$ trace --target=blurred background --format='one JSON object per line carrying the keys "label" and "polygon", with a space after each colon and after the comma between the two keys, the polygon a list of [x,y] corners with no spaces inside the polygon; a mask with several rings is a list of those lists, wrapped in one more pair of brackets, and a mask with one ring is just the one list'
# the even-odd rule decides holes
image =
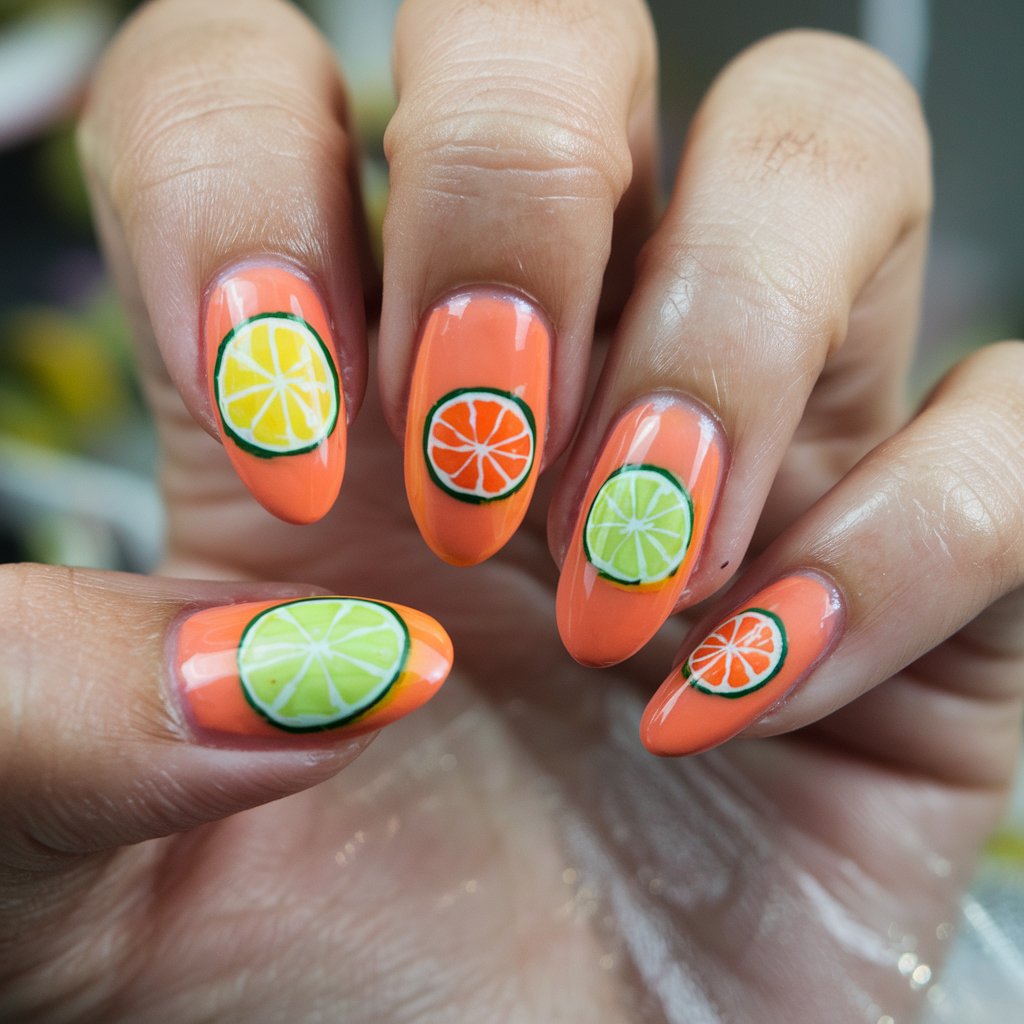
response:
{"label": "blurred background", "polygon": [[[0,0],[0,271],[0,561],[30,560],[145,571],[159,560],[163,527],[154,478],[156,452],[152,431],[133,378],[128,335],[95,245],[74,148],[74,123],[90,70],[120,21],[137,5],[127,0]],[[1024,85],[1019,49],[1024,37],[1024,4],[1010,0],[982,0],[968,5],[951,0],[718,0],[714,3],[653,0],[661,50],[665,179],[669,181],[691,112],[715,74],[741,48],[772,31],[795,26],[823,27],[862,37],[895,59],[922,93],[933,136],[937,201],[921,344],[912,386],[919,395],[967,351],[986,341],[1024,334],[1024,208],[1015,204],[1024,157],[1024,131],[1017,112]],[[929,1022],[1004,1024],[1019,1019],[1024,1005],[1024,786],[1020,786],[1004,825],[992,839],[972,893],[965,899],[953,958],[940,978],[924,977],[911,952],[901,962],[910,983],[928,987]],[[387,196],[380,139],[394,101],[389,70],[390,33],[398,0],[307,0],[301,4],[334,42],[346,69],[366,157],[365,177],[371,214],[378,222]]]}

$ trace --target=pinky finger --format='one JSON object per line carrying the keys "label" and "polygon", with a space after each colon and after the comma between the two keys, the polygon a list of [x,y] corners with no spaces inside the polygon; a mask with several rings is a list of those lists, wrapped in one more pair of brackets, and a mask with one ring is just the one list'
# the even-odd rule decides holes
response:
{"label": "pinky finger", "polygon": [[[754,725],[759,735],[784,733],[816,723],[866,694],[974,620],[987,606],[1024,583],[1024,344],[1010,342],[983,349],[950,373],[910,425],[870,454],[766,551],[686,642],[681,660],[646,708],[641,728],[644,745],[657,754],[688,754],[707,749]],[[1004,658],[997,672],[968,671],[928,689],[914,705],[899,704],[897,716],[874,716],[874,730],[860,730],[854,739],[862,748],[878,740],[921,769],[940,771],[949,757],[951,736],[937,725],[936,705],[951,694],[963,700],[956,745],[959,759],[989,778],[1001,777],[1003,756],[1013,755],[1019,726],[1018,699],[1024,695],[1019,661]],[[969,712],[994,694],[1006,696],[1006,744]],[[1019,621],[1001,627],[1020,633]]]}

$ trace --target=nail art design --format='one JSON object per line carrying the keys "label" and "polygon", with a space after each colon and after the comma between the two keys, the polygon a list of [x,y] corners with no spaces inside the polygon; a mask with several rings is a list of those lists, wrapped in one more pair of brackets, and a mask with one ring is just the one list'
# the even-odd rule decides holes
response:
{"label": "nail art design", "polygon": [[332,505],[340,488],[345,456],[344,403],[328,324],[322,303],[309,283],[286,269],[274,266],[239,269],[221,281],[209,297],[206,320],[207,365],[211,398],[226,450],[237,472],[255,496],[270,511],[288,521],[302,523],[318,520]]}
{"label": "nail art design", "polygon": [[622,660],[639,650],[654,634],[673,609],[692,572],[700,551],[717,495],[724,462],[724,443],[713,417],[694,403],[674,395],[659,395],[630,407],[612,427],[592,472],[560,576],[556,608],[559,629],[567,649],[580,663],[603,667]]}
{"label": "nail art design", "polygon": [[778,615],[764,609],[747,608],[732,616],[705,638],[684,663],[682,673],[690,685],[705,693],[730,698],[739,698],[765,685],[779,673],[786,661],[788,646],[784,623]]}
{"label": "nail art design", "polygon": [[251,603],[203,610],[183,622],[178,639],[178,667],[183,695],[191,722],[200,733],[217,736],[266,737],[337,730],[349,736],[380,728],[426,702],[443,682],[452,664],[451,642],[438,623],[415,610],[382,602],[352,597],[319,597],[285,601]]}
{"label": "nail art design", "polygon": [[426,416],[423,438],[425,460],[430,477],[445,493],[458,500],[478,504],[504,499],[519,490],[527,480],[534,463],[536,443],[535,421],[529,406],[515,395],[492,388],[459,388],[443,396]]}
{"label": "nail art design", "polygon": [[551,331],[546,321],[530,302],[516,294],[475,288],[446,298],[428,314],[421,332],[409,399],[405,451],[405,479],[410,506],[425,542],[443,559],[457,565],[472,565],[484,560],[503,546],[522,521],[533,492],[545,435],[550,367]]}
{"label": "nail art design", "polygon": [[613,471],[601,486],[587,514],[583,532],[584,555],[601,577],[626,587],[659,587],[676,574],[683,561],[692,536],[693,504],[691,496],[676,475],[662,467],[649,464],[626,464]]}
{"label": "nail art design", "polygon": [[842,600],[835,586],[815,573],[797,573],[779,580],[752,597],[749,602],[718,625],[691,652],[681,667],[674,670],[648,705],[641,724],[641,738],[652,753],[667,755],[693,754],[718,745],[757,720],[794,688],[835,644],[842,622]]}

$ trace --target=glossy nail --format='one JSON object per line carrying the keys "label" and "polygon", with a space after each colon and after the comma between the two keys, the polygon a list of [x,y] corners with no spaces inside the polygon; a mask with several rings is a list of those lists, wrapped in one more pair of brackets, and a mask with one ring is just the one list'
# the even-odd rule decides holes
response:
{"label": "glossy nail", "polygon": [[836,586],[817,574],[808,572],[789,575],[760,591],[711,631],[691,652],[680,668],[675,668],[646,708],[641,725],[641,739],[649,751],[662,755],[696,754],[722,743],[762,717],[808,675],[833,646],[843,621],[843,603]]}
{"label": "glossy nail", "polygon": [[546,320],[528,300],[516,294],[489,289],[470,289],[448,296],[427,314],[421,331],[410,390],[405,445],[405,481],[409,503],[423,538],[438,556],[454,565],[471,565],[483,561],[502,547],[518,527],[527,511],[541,461],[546,427],[550,368],[551,331]]}
{"label": "glossy nail", "polygon": [[247,603],[206,609],[190,616],[179,627],[175,658],[181,695],[189,721],[199,737],[214,743],[263,742],[290,743],[303,734],[319,734],[329,729],[346,738],[381,728],[421,706],[435,694],[451,669],[453,654],[450,638],[435,620],[409,607],[357,598],[316,597],[296,600]]}
{"label": "glossy nail", "polygon": [[720,429],[705,409],[680,396],[665,394],[648,398],[625,411],[611,429],[593,469],[562,568],[556,603],[557,624],[566,648],[578,662],[592,666],[606,666],[621,661],[643,647],[671,613],[699,557],[720,484],[725,457]]}
{"label": "glossy nail", "polygon": [[293,524],[317,521],[331,508],[338,494],[344,470],[346,445],[345,409],[331,329],[323,304],[311,284],[294,272],[278,265],[239,267],[220,280],[209,295],[205,318],[206,367],[210,398],[225,448],[234,468],[256,499],[273,514]]}

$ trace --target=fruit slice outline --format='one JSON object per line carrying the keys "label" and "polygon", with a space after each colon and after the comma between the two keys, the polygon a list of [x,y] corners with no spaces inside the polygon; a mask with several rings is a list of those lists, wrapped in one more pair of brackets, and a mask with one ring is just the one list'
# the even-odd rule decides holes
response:
{"label": "fruit slice outline", "polygon": [[[789,648],[786,630],[782,619],[775,613],[764,608],[751,607],[743,609],[726,619],[691,652],[682,668],[682,674],[692,687],[708,695],[736,699],[759,690],[775,678],[784,666]],[[727,680],[737,661],[754,675],[753,681],[741,686],[731,686]],[[766,630],[771,643],[769,649],[754,642],[743,643],[756,630]],[[709,684],[704,676],[719,665],[725,659],[723,681]],[[736,638],[743,619],[753,619],[752,623]],[[767,660],[765,667],[759,671],[755,667],[763,659]]]}
{"label": "fruit slice outline", "polygon": [[[512,392],[490,387],[462,387],[447,392],[432,405],[424,420],[422,447],[425,464],[431,480],[450,497],[470,504],[485,504],[505,499],[520,490],[529,480],[536,459],[536,423],[532,411],[526,402]],[[471,448],[480,443],[455,426],[442,420],[445,414],[458,405],[466,404],[475,399],[483,403],[497,404],[500,409],[488,438],[482,444],[489,449],[484,453],[474,452]],[[525,439],[529,441],[527,453],[506,450],[498,453],[503,459],[511,459],[521,464],[514,478],[500,469],[500,475],[506,479],[507,485],[495,494],[480,493],[484,470],[483,455],[496,462],[491,453],[496,449]],[[523,420],[523,429],[489,447],[487,443],[509,411]],[[434,449],[441,449],[467,456],[456,471],[449,473],[436,463]],[[457,484],[454,479],[471,467],[475,460],[478,477],[477,487],[469,488]],[[451,431],[448,439],[434,435],[442,430]],[[475,430],[475,415],[471,414],[470,424]]]}
{"label": "fruit slice outline", "polygon": [[[397,611],[385,603],[363,598],[339,597],[312,597],[283,602],[265,609],[252,618],[243,631],[238,644],[237,665],[239,683],[246,701],[261,717],[276,728],[293,733],[319,732],[347,725],[362,717],[382,702],[401,677],[409,661],[411,641],[408,625]],[[303,623],[295,621],[292,608],[312,605],[334,607],[335,614],[325,633],[329,635],[350,609],[371,609],[381,617],[378,626],[362,627],[340,639],[348,643],[359,634],[364,636],[388,623],[397,647],[366,696],[352,704],[337,691],[351,680],[338,680],[324,664],[323,654],[348,663],[349,667],[376,669],[381,668],[350,652],[321,650],[332,645],[312,636]],[[310,688],[322,686],[336,713],[326,714],[284,715],[280,711],[291,703],[305,682]],[[275,685],[275,680],[253,680],[253,674],[297,656],[296,650],[305,655],[302,667],[291,674],[279,688],[273,702],[268,702],[260,691]],[[268,620],[279,620],[284,618],[314,650],[297,643],[279,640],[253,640]],[[269,656],[268,660],[254,666],[246,663],[254,645],[261,654]],[[309,666],[314,659],[319,662],[320,678],[309,684]],[[330,700],[331,690],[338,700]]]}
{"label": "fruit slice outline", "polygon": [[[631,590],[655,589],[662,586],[676,574],[683,563],[693,538],[694,508],[689,490],[675,474],[663,467],[650,463],[625,463],[610,473],[595,494],[584,521],[581,540],[585,557],[603,579]],[[656,521],[674,513],[683,512],[685,527],[681,530],[665,529],[665,525],[650,527],[645,531],[629,531],[628,524],[634,518],[638,499],[636,485],[639,478],[656,484],[655,496],[647,495],[644,512],[649,513],[655,502],[670,494],[677,502],[643,517],[642,521]],[[625,573],[613,564],[614,558],[632,536],[638,567],[647,568],[643,547],[645,543],[656,550],[663,560],[663,566],[655,573],[641,572]],[[597,550],[600,545],[595,534],[598,530],[620,530],[624,534],[620,542],[610,554]],[[623,480],[630,480],[629,497],[625,503],[632,511],[624,511],[612,496]],[[610,522],[593,520],[601,502],[612,505],[615,514]],[[664,534],[672,543],[673,551],[666,550],[665,543],[653,537],[654,532]]]}
{"label": "fruit slice outline", "polygon": [[[215,403],[225,433],[241,449],[258,457],[268,459],[304,454],[316,450],[329,438],[336,428],[341,404],[338,370],[329,349],[315,328],[302,317],[286,312],[263,312],[241,320],[229,330],[219,344],[213,372],[213,387]],[[328,416],[321,417],[321,424],[313,440],[288,447],[274,448],[258,442],[242,433],[235,423],[228,407],[239,400],[239,394],[225,394],[223,376],[232,356],[233,349],[246,339],[262,321],[275,326],[281,322],[304,339],[308,346],[306,351],[315,352],[326,371],[323,382],[313,381],[326,387],[330,401]],[[271,399],[276,395],[271,371],[246,355],[253,364],[250,368],[266,377],[270,383],[260,386],[272,390]],[[271,335],[270,346],[275,363],[273,372],[285,378],[295,370],[295,363],[283,372],[276,362],[277,355]],[[295,384],[288,394],[294,398]],[[253,418],[253,423],[262,416],[262,412]],[[300,380],[297,387],[307,382]],[[264,408],[269,408],[269,399]]]}

